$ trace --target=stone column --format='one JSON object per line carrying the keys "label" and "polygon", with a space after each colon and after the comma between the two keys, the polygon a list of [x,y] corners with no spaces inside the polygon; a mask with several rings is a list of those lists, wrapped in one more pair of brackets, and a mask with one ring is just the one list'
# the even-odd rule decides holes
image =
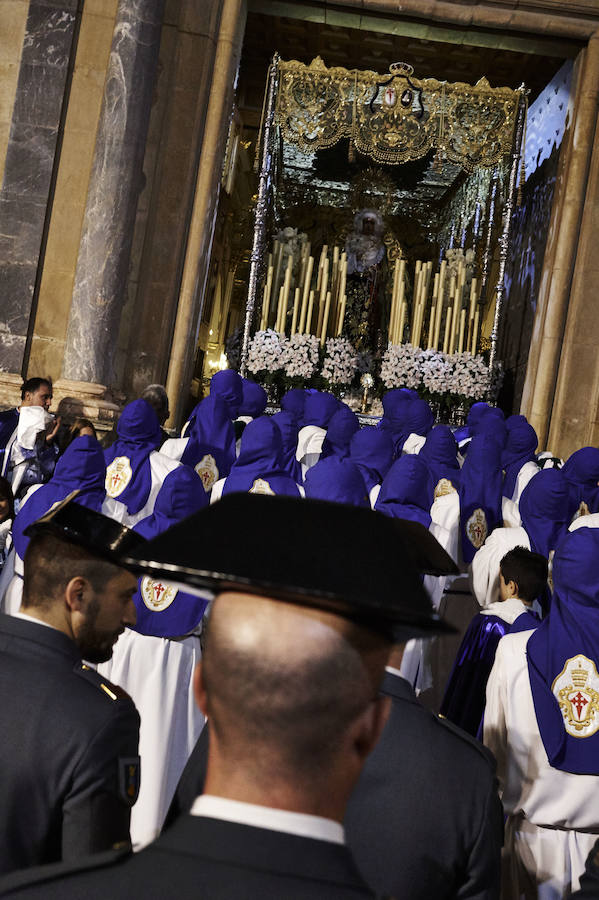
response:
{"label": "stone column", "polygon": [[116,17],[85,212],[63,363],[63,378],[69,381],[108,385],[112,379],[112,361],[126,285],[137,202],[143,179],[142,167],[153,91],[157,69],[164,0],[119,0]]}
{"label": "stone column", "polygon": [[599,107],[599,33],[595,33],[589,44],[588,51],[589,68],[593,74],[593,80],[585,85],[594,135],[591,163],[585,190],[584,205],[578,237],[576,257],[558,373],[549,433],[548,446],[564,457],[580,447],[592,443],[596,444],[599,436],[598,412],[599,372],[599,316],[597,312],[597,286],[599,282],[599,259],[598,244],[599,222],[599,128],[597,124],[597,111]]}
{"label": "stone column", "polygon": [[539,448],[546,449],[563,339],[584,207],[587,191],[599,97],[599,40],[594,36],[585,51],[577,87],[573,121],[570,126],[570,135],[563,166],[560,171],[535,317],[527,372],[521,408],[539,435]]}
{"label": "stone column", "polygon": [[34,300],[43,262],[45,225],[52,203],[52,188],[64,105],[68,99],[69,65],[77,29],[77,0],[45,1],[30,0],[7,150],[2,188],[0,192],[0,295],[2,299],[0,354],[0,372],[24,373],[27,365],[26,354],[31,317],[35,315]]}
{"label": "stone column", "polygon": [[[164,67],[161,84],[165,98],[160,96],[153,109],[146,155],[159,153],[148,203],[147,217],[137,285],[129,283],[129,291],[135,289],[130,331],[128,335],[123,387],[129,396],[136,396],[150,383],[165,383],[178,300],[185,252],[194,199],[194,192],[210,94],[223,0],[182,0],[166,10],[161,52]],[[171,23],[167,19],[169,9],[178,16]],[[156,116],[162,102],[165,108],[161,117]],[[141,224],[139,210],[136,231]],[[150,146],[154,132],[154,147]]]}
{"label": "stone column", "polygon": [[189,389],[193,360],[211,253],[218,202],[223,159],[232,107],[235,76],[239,65],[247,11],[247,0],[224,0],[214,66],[214,71],[196,183],[194,203],[189,232],[166,386],[170,401],[172,413],[170,423],[179,424]]}

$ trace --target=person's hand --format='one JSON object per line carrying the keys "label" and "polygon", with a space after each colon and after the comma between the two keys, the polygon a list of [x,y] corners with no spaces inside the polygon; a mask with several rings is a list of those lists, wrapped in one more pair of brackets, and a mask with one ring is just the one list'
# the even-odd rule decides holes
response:
{"label": "person's hand", "polygon": [[61,417],[57,416],[55,420],[54,426],[51,432],[47,433],[46,438],[46,443],[48,444],[52,443],[56,435],[61,424]]}

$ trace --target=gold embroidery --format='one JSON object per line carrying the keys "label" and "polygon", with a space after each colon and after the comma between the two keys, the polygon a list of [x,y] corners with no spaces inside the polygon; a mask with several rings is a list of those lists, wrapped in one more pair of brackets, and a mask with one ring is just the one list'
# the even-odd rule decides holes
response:
{"label": "gold embroidery", "polygon": [[434,499],[451,494],[457,492],[455,488],[450,480],[446,478],[441,478],[437,484],[434,491]]}
{"label": "gold embroidery", "polygon": [[477,507],[468,520],[466,526],[466,535],[473,546],[478,549],[483,545],[488,533],[486,518],[483,509]]}
{"label": "gold embroidery", "polygon": [[271,488],[268,482],[264,479],[258,478],[253,483],[249,493],[268,495],[275,495],[275,492]]}
{"label": "gold embroidery", "polygon": [[143,601],[147,608],[154,612],[159,612],[164,610],[170,606],[174,600],[178,591],[174,586],[158,581],[152,580],[149,576],[145,576],[142,580],[141,585],[141,594]]}
{"label": "gold embroidery", "polygon": [[599,730],[599,676],[594,661],[581,654],[567,660],[562,671],[553,682],[552,691],[558,702],[564,718],[564,726],[567,733],[574,737],[583,738],[591,736]]}
{"label": "gold embroidery", "polygon": [[219,471],[214,457],[210,454],[206,454],[194,468],[196,472],[201,479],[206,492],[209,492],[214,484],[219,478]]}
{"label": "gold embroidery", "polygon": [[106,493],[112,498],[119,496],[126,488],[131,480],[132,474],[129,458],[122,456],[114,459],[107,468],[105,484]]}

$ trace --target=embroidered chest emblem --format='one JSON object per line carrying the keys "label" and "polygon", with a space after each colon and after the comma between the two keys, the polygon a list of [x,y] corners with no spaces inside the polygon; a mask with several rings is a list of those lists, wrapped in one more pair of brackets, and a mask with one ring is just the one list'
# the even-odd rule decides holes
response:
{"label": "embroidered chest emblem", "polygon": [[177,594],[177,590],[174,586],[159,581],[155,581],[146,575],[142,580],[141,585],[141,594],[143,601],[147,608],[154,612],[159,612],[168,608],[174,600]]}
{"label": "embroidered chest emblem", "polygon": [[456,489],[450,480],[446,478],[441,478],[438,482],[435,488],[434,493],[434,499],[451,494],[452,493],[456,493]]}
{"label": "embroidered chest emblem", "polygon": [[483,545],[488,533],[486,517],[482,508],[476,508],[466,523],[466,535],[473,546],[478,549]]}
{"label": "embroidered chest emblem", "polygon": [[214,484],[219,478],[219,471],[214,457],[210,454],[206,454],[194,468],[196,472],[201,479],[206,492],[209,492]]}
{"label": "embroidered chest emblem", "polygon": [[564,726],[567,733],[573,737],[584,738],[595,734],[599,729],[599,677],[594,661],[581,654],[567,660],[562,671],[553,682],[552,691],[558,702],[564,719]]}
{"label": "embroidered chest emblem", "polygon": [[132,471],[129,460],[125,455],[114,459],[107,468],[106,472],[105,489],[107,494],[112,498],[119,496],[127,487],[132,477]]}
{"label": "embroidered chest emblem", "polygon": [[257,494],[270,495],[275,495],[275,493],[270,486],[270,484],[265,479],[257,478],[253,483],[249,493]]}

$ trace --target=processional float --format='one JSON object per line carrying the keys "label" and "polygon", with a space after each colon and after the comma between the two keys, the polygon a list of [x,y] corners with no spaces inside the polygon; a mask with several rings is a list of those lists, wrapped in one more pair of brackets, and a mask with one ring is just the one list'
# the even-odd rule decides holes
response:
{"label": "processional float", "polygon": [[[496,299],[488,357],[490,371],[496,364],[498,334],[505,294],[504,279],[525,129],[528,94],[523,84],[519,89],[492,88],[484,77],[475,85],[414,78],[412,67],[404,63],[391,64],[389,74],[326,67],[319,57],[308,66],[296,61],[284,61],[275,53],[269,69],[260,136],[256,156],[259,178],[241,356],[241,371],[245,376],[252,330],[271,328],[282,333],[312,333],[323,347],[326,337],[342,335],[346,310],[347,247],[323,245],[318,259],[310,253],[310,243],[302,246],[298,260],[284,259],[278,241],[267,246],[268,223],[276,206],[277,174],[281,164],[281,145],[292,145],[304,153],[315,153],[348,138],[350,159],[358,154],[380,164],[397,166],[435,153],[435,164],[459,166],[468,178],[477,180],[476,194],[456,212],[453,220],[438,238],[440,252],[437,260],[416,260],[408,280],[406,269],[408,262],[400,253],[392,262],[392,285],[386,328],[388,345],[409,343],[414,347],[451,353],[476,352],[480,337],[482,303]],[[466,280],[466,235],[468,228],[478,241],[478,262]],[[495,279],[490,283],[495,245],[499,245]],[[464,251],[453,266],[450,258],[456,247]],[[503,200],[501,223],[496,221],[500,193]]]}

